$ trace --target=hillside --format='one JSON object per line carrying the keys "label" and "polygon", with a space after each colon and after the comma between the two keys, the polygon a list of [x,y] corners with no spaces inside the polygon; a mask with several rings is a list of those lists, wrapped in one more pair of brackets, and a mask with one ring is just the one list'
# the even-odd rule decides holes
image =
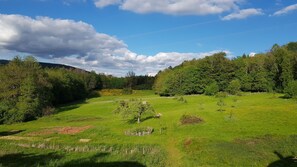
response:
{"label": "hillside", "polygon": [[[50,63],[43,62],[39,62],[40,65],[44,68],[62,68],[75,70],[79,70],[86,71],[82,69],[81,69],[71,66],[62,64]],[[9,63],[11,61],[7,60],[0,59],[0,65],[4,65]]]}

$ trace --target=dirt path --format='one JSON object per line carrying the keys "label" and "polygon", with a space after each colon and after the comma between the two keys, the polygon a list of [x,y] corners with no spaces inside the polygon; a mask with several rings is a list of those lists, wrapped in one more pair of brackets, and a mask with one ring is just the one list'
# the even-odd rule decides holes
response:
{"label": "dirt path", "polygon": [[177,147],[178,142],[173,138],[170,138],[168,141],[167,149],[168,153],[168,160],[166,165],[172,167],[181,167],[182,165],[181,158],[182,156],[180,151]]}

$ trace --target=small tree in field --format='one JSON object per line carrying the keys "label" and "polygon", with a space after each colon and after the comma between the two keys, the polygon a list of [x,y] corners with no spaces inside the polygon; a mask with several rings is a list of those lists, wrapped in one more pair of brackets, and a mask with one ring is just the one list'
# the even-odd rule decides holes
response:
{"label": "small tree in field", "polygon": [[218,107],[219,105],[219,111],[222,111],[220,112],[224,111],[223,108],[226,104],[225,103],[223,99],[224,98],[220,98],[218,102],[217,103]]}
{"label": "small tree in field", "polygon": [[119,102],[119,105],[115,111],[115,113],[117,113],[122,114],[123,118],[129,118],[129,117],[135,120],[137,120],[137,124],[141,122],[141,117],[145,114],[154,114],[155,112],[153,108],[148,102],[139,100],[140,99],[132,99],[128,101],[125,101],[123,100]]}

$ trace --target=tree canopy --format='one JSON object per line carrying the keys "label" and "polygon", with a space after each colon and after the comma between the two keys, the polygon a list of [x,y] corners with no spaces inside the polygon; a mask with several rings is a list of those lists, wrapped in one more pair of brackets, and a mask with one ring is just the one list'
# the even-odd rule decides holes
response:
{"label": "tree canopy", "polygon": [[269,52],[262,54],[257,54],[251,57],[245,55],[231,59],[227,58],[225,53],[217,53],[211,56],[208,56],[202,59],[194,59],[190,61],[186,61],[179,65],[173,68],[169,68],[159,72],[156,77],[154,88],[155,92],[161,95],[166,95],[168,96],[176,94],[200,94],[204,93],[209,94],[214,94],[208,92],[216,90],[214,83],[216,83],[219,91],[226,91],[234,95],[237,91],[256,92],[268,92],[270,91],[283,92],[290,82],[297,80],[297,42],[291,42],[284,46],[274,45]]}

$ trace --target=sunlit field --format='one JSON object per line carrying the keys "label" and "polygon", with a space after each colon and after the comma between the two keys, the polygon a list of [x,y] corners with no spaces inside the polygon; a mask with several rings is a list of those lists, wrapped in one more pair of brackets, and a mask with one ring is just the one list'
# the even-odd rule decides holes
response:
{"label": "sunlit field", "polygon": [[[296,166],[297,146],[297,100],[282,98],[282,94],[256,93],[245,93],[240,96],[229,96],[223,99],[224,105],[218,106],[219,98],[203,95],[183,96],[183,100],[178,100],[182,97],[159,97],[151,91],[135,91],[133,95],[116,95],[105,93],[100,97],[63,106],[55,110],[56,114],[38,119],[30,122],[8,125],[0,125],[0,166],[127,166],[131,167],[146,166],[259,166]],[[143,116],[140,124],[124,118],[114,112],[120,100],[132,99],[137,98],[150,103],[155,110],[156,114],[161,113],[161,117]],[[141,128],[153,127],[153,133],[144,136],[126,135],[125,131]],[[182,123],[181,118],[184,114],[199,118],[199,122]]]}

